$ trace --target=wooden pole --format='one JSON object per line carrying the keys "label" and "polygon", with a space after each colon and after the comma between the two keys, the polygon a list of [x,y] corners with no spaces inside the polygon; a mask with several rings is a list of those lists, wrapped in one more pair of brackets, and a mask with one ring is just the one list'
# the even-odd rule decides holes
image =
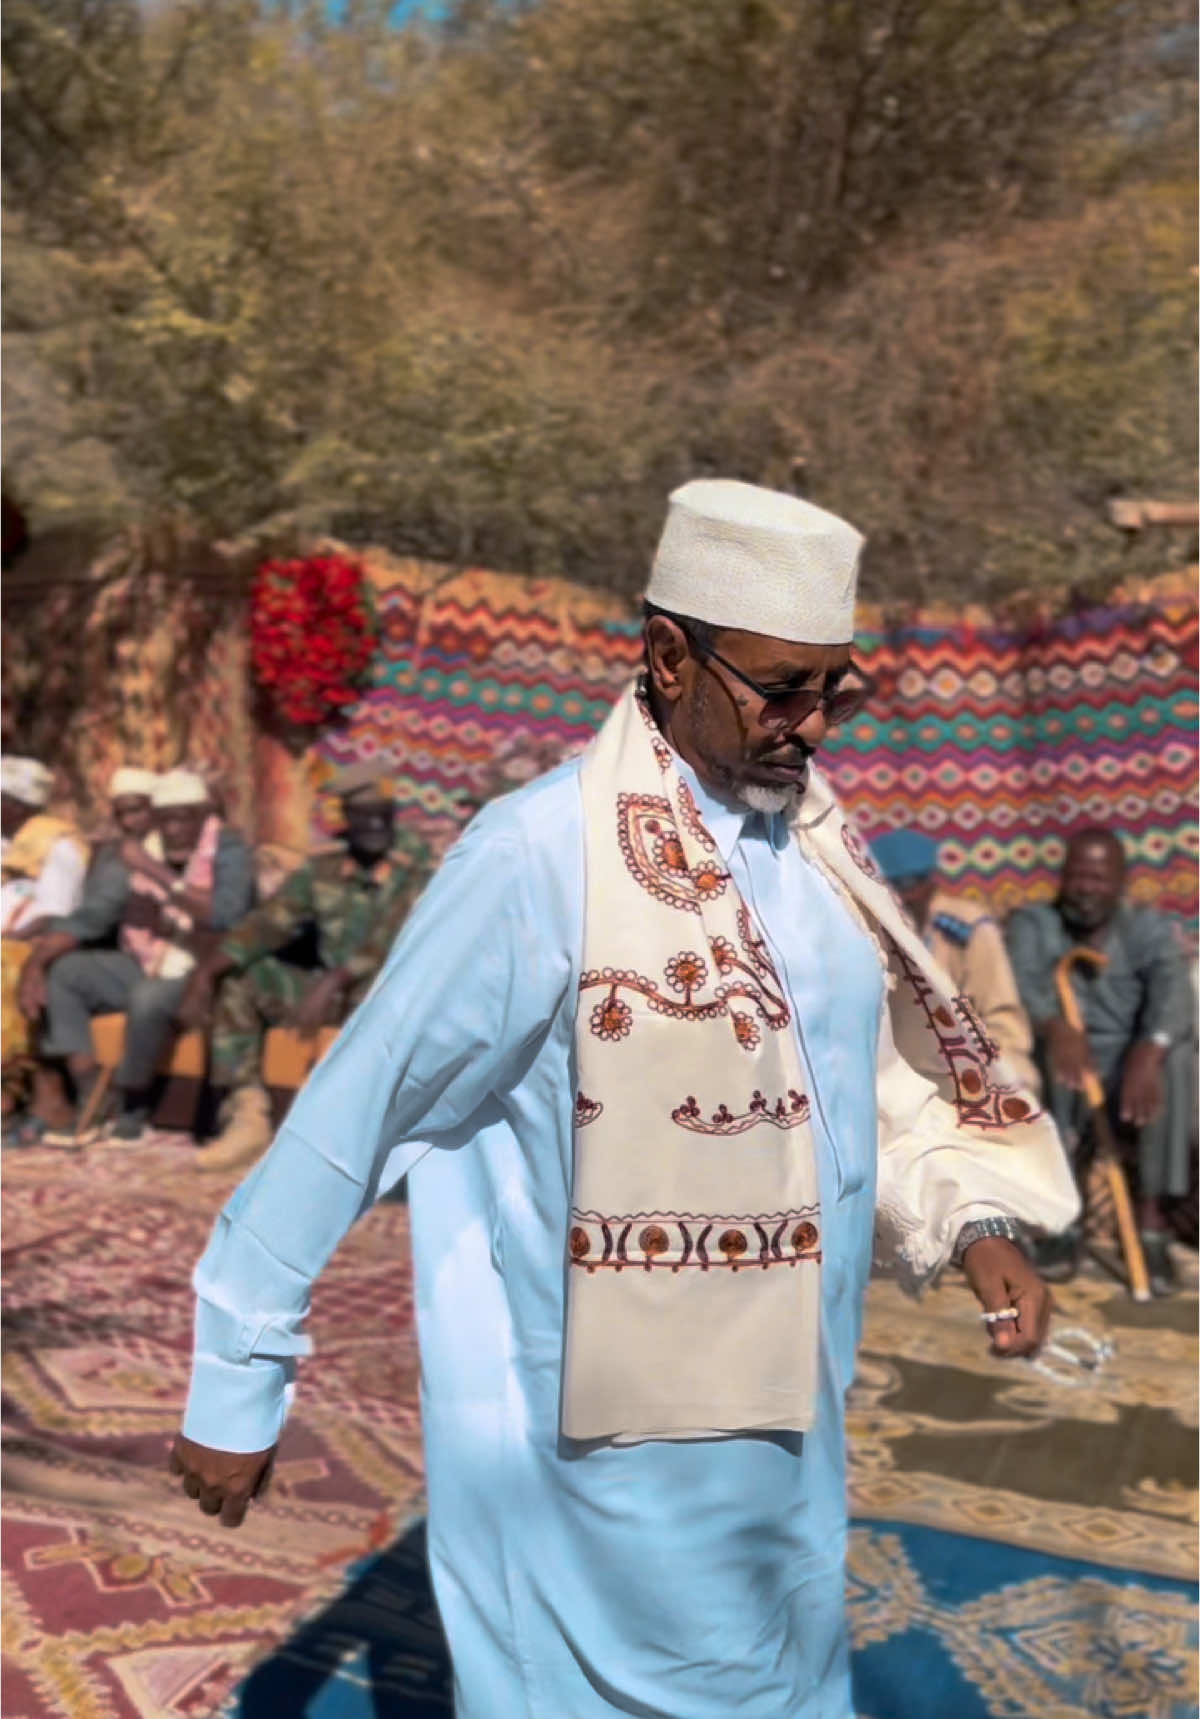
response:
{"label": "wooden pole", "polygon": [[[1106,1099],[1102,1083],[1089,1059],[1083,1075],[1083,1090],[1098,1144],[1100,1159],[1112,1195],[1120,1243],[1128,1274],[1131,1294],[1135,1301],[1145,1302],[1151,1299],[1147,1268],[1126,1179],[1108,1117]],[[1071,1027],[1082,1033],[1084,1029],[1081,1014],[1071,983],[1071,971],[1076,964],[1084,962],[1098,969],[1107,965],[1107,955],[1084,944],[1063,955],[1055,969],[1055,982],[1063,1017]]]}

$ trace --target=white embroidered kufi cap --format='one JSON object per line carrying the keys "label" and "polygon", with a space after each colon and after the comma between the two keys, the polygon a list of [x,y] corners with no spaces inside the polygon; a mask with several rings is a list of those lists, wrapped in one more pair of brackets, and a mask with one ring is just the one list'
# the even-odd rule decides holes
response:
{"label": "white embroidered kufi cap", "polygon": [[159,778],[154,772],[134,767],[123,766],[116,769],[109,784],[108,792],[110,800],[126,797],[151,798]]}
{"label": "white embroidered kufi cap", "polygon": [[858,566],[864,539],[848,522],[797,497],[734,480],[704,479],[689,482],[671,494],[667,520],[656,553],[645,598],[662,609],[711,623],[798,643],[843,644],[852,642]]}
{"label": "white embroidered kufi cap", "polygon": [[48,803],[53,783],[53,772],[35,759],[22,757],[4,756],[0,761],[0,791],[32,808],[42,808]]}
{"label": "white embroidered kufi cap", "polygon": [[195,773],[184,769],[172,769],[157,778],[151,792],[152,805],[157,809],[205,805],[210,801],[209,789],[201,777]]}

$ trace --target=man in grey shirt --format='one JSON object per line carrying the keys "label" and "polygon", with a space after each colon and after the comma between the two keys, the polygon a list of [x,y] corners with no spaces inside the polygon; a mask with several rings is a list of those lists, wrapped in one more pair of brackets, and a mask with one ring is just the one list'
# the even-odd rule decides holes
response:
{"label": "man in grey shirt", "polygon": [[[1134,1173],[1139,1225],[1153,1292],[1164,1296],[1174,1288],[1174,1269],[1168,1249],[1169,1227],[1162,1200],[1188,1194],[1191,1177],[1195,1115],[1194,999],[1183,949],[1166,917],[1149,906],[1125,900],[1126,863],[1121,843],[1111,830],[1095,827],[1080,831],[1069,841],[1056,901],[1029,905],[1011,914],[1007,929],[1008,950],[1021,999],[1033,1025],[1046,1102],[1066,1142],[1084,1145],[1087,1109],[1081,1090],[1083,1066],[1090,1060],[1105,1088],[1113,1132]],[[1061,1017],[1054,974],[1064,954],[1084,944],[1105,956],[1104,968],[1076,971],[1073,981],[1085,1030],[1078,1033]],[[1051,1281],[1067,1277],[1075,1267],[1079,1237],[1070,1233],[1043,1244],[1038,1266]]]}
{"label": "man in grey shirt", "polygon": [[[204,782],[190,771],[174,770],[159,779],[153,792],[154,828],[144,845],[129,837],[101,854],[91,871],[79,909],[60,920],[36,944],[22,975],[18,1002],[28,1018],[46,1017],[40,1048],[43,1056],[65,1059],[81,1112],[98,1074],[89,1030],[92,1015],[121,1011],[127,1016],[124,1052],[114,1078],[120,1112],[111,1132],[118,1139],[135,1140],[143,1133],[150,1115],[150,1088],[172,1028],[175,1011],[197,955],[214,934],[231,928],[254,902],[254,863],[248,844],[214,814]],[[46,1144],[76,1144],[74,1129],[45,1135]]]}

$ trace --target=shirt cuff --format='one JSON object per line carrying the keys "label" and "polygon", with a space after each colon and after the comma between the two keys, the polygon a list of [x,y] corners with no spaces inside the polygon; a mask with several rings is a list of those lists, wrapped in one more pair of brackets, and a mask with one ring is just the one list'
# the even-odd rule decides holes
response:
{"label": "shirt cuff", "polygon": [[266,1450],[276,1443],[291,1401],[293,1362],[255,1357],[244,1363],[233,1363],[211,1353],[199,1353],[194,1357],[191,1383],[182,1428],[185,1437],[216,1450],[240,1454]]}

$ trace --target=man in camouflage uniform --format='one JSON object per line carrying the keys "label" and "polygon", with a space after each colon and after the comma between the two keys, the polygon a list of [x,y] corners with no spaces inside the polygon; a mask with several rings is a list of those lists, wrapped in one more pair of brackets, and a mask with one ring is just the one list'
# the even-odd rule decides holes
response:
{"label": "man in camouflage uniform", "polygon": [[252,1162],[268,1147],[272,1136],[270,1105],[259,1071],[264,1034],[268,1025],[290,1025],[308,1034],[345,1020],[367,992],[428,875],[431,859],[423,841],[395,828],[394,787],[377,772],[365,767],[344,773],[338,785],[344,822],[341,846],[314,856],[289,875],[274,896],[238,923],[194,975],[178,1015],[185,1026],[212,1024],[212,1080],[228,1093],[221,1110],[222,1134],[194,1158],[200,1169],[227,1170]]}
{"label": "man in camouflage uniform", "polygon": [[[996,1044],[1015,1075],[1036,1095],[1041,1084],[1033,1056],[1033,1038],[1000,927],[983,904],[948,894],[939,884],[937,843],[919,831],[899,830],[879,836],[870,844],[877,864],[919,929],[927,948],[952,981],[956,993],[968,995],[989,1038]],[[940,1067],[921,1070],[935,1079],[945,1071]]]}

